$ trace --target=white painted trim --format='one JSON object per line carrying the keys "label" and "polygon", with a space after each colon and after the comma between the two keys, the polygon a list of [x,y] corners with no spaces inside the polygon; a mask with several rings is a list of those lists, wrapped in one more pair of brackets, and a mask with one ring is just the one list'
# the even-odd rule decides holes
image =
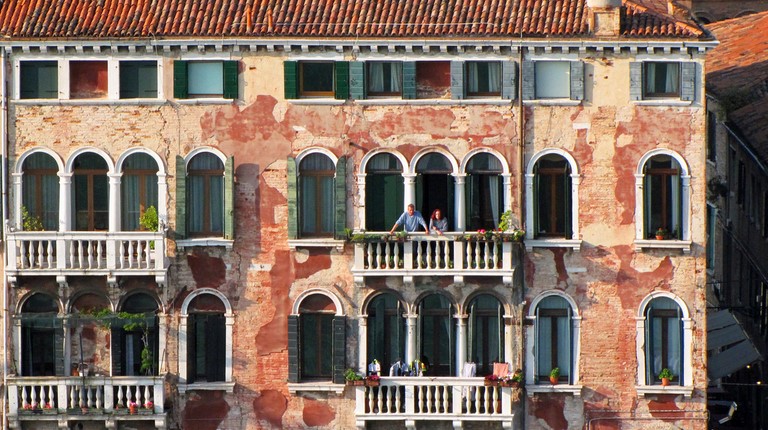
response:
{"label": "white painted trim", "polygon": [[17,159],[15,163],[13,173],[23,173],[23,169],[22,171],[24,161],[31,155],[38,152],[42,152],[47,154],[51,156],[55,161],[58,167],[59,171],[64,171],[64,163],[58,153],[51,149],[46,147],[34,147],[22,153]]}
{"label": "white painted trim", "polygon": [[308,297],[317,294],[322,295],[327,297],[333,302],[336,309],[335,316],[345,316],[344,309],[341,302],[337,296],[331,292],[327,290],[319,288],[312,288],[301,293],[294,301],[292,308],[292,315],[300,315],[299,309],[302,301]]}
{"label": "white painted trim", "polygon": [[408,166],[407,173],[416,175],[416,167],[421,158],[428,154],[433,153],[439,153],[447,158],[452,168],[451,174],[455,175],[455,174],[459,173],[459,167],[454,156],[448,151],[442,148],[438,147],[426,147],[417,152],[412,159],[410,165]]}
{"label": "white painted trim", "polygon": [[203,146],[194,149],[185,156],[185,171],[188,171],[188,165],[192,158],[197,155],[201,153],[208,152],[213,154],[217,156],[221,161],[224,166],[226,164],[227,158],[225,154],[221,151],[213,147]]}
{"label": "white painted trim", "polygon": [[338,157],[332,152],[326,148],[320,147],[312,147],[304,150],[297,154],[295,158],[296,168],[297,175],[300,176],[300,165],[302,160],[309,155],[317,153],[322,154],[330,158],[335,166],[337,165],[338,161]]}
{"label": "white painted trim", "polygon": [[181,309],[181,316],[189,316],[188,309],[189,305],[193,299],[201,295],[207,294],[212,295],[220,299],[225,307],[225,316],[233,316],[232,308],[230,303],[224,294],[219,291],[215,289],[209,288],[201,288],[193,291],[185,298],[182,304]]}
{"label": "white painted trim", "polygon": [[[644,215],[645,207],[644,180],[645,176],[644,172],[644,168],[647,162],[654,157],[659,156],[669,156],[678,163],[681,171],[680,177],[681,183],[681,207],[682,217],[681,222],[682,230],[682,241],[676,241],[682,244],[688,242],[688,252],[690,252],[691,232],[691,224],[692,220],[691,211],[691,191],[690,180],[691,182],[690,170],[684,158],[678,153],[672,150],[664,148],[656,148],[644,154],[639,161],[635,173],[635,238],[636,248],[643,248],[642,244],[646,244],[645,231],[645,219]],[[670,247],[659,244],[659,245],[650,247]],[[674,246],[678,248],[685,250],[685,246]]]}
{"label": "white painted trim", "polygon": [[368,162],[375,156],[379,154],[385,153],[390,154],[396,157],[400,162],[402,171],[406,171],[409,165],[407,159],[398,151],[393,149],[381,148],[377,148],[368,152],[362,157],[358,171],[358,174],[363,175],[367,174],[366,170]]}
{"label": "white painted trim", "polygon": [[[565,240],[578,241],[579,249],[581,237],[579,227],[579,190],[581,178],[578,165],[574,157],[567,151],[557,148],[548,148],[534,154],[528,162],[525,175],[526,225],[526,241],[535,239],[534,224],[534,199],[533,184],[535,176],[534,171],[537,162],[542,158],[549,155],[556,155],[564,158],[570,166],[571,172],[571,226],[572,234],[571,238],[564,238]],[[563,246],[557,242],[552,242],[554,246],[561,247]],[[576,242],[570,242],[575,248]],[[529,246],[533,247],[533,243]]]}
{"label": "white painted trim", "polygon": [[576,303],[571,296],[560,290],[549,290],[539,294],[533,299],[529,307],[528,314],[525,318],[533,324],[525,325],[525,360],[526,386],[537,386],[542,388],[542,392],[554,391],[554,389],[546,389],[542,387],[552,386],[548,383],[536,384],[537,363],[534,351],[535,343],[539,341],[535,337],[535,325],[538,324],[536,316],[536,310],[542,300],[548,297],[555,296],[563,298],[569,305],[572,311],[571,326],[573,347],[571,359],[572,372],[570,384],[558,384],[558,391],[569,392],[576,394],[575,390],[577,386],[579,394],[581,390],[580,379],[580,330],[582,318]]}
{"label": "white painted trim", "polygon": [[[23,166],[26,159],[31,155],[41,152],[46,154],[53,158],[58,168],[58,173],[62,172],[64,168],[64,164],[57,152],[45,147],[36,147],[26,151],[19,156],[15,163],[13,172],[11,174],[11,182],[13,205],[11,217],[12,221],[12,225],[19,229],[23,228],[21,211],[23,196]],[[61,180],[57,186],[61,187]],[[59,190],[59,196],[62,194]]]}
{"label": "white painted trim", "polygon": [[329,392],[338,395],[344,394],[345,384],[336,384],[328,382],[325,383],[321,382],[314,382],[310,383],[304,382],[306,383],[288,383],[287,387],[290,394],[296,394],[302,392]]}
{"label": "white painted trim", "polygon": [[99,155],[105,160],[108,167],[107,175],[115,173],[115,166],[111,156],[101,149],[93,147],[80,147],[70,154],[65,164],[64,169],[64,173],[69,174],[73,174],[74,161],[78,156],[88,152],[91,152]]}

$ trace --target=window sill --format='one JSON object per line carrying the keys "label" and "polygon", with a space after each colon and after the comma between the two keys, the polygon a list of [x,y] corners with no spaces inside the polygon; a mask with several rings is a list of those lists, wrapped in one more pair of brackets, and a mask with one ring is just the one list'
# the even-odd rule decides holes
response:
{"label": "window sill", "polygon": [[632,101],[632,103],[637,105],[656,106],[688,106],[692,105],[693,101],[685,101],[678,98],[671,98],[665,99],[652,99],[640,100]]}
{"label": "window sill", "polygon": [[636,239],[634,243],[636,251],[639,252],[643,249],[674,249],[681,250],[685,254],[690,254],[691,250],[692,241],[676,240],[651,240],[653,239],[646,240]]}
{"label": "window sill", "polygon": [[526,385],[526,391],[529,397],[531,397],[535,394],[571,394],[575,396],[581,396],[582,385],[557,384],[558,385],[544,384],[538,385]]}
{"label": "window sill", "polygon": [[688,386],[670,385],[666,386],[656,385],[644,385],[642,386],[635,386],[639,396],[640,395],[669,394],[676,395],[683,395],[688,398],[692,397],[693,390],[693,386]]}
{"label": "window sill", "polygon": [[233,393],[234,389],[235,382],[202,382],[204,383],[178,384],[178,390],[180,394],[184,394],[188,391],[225,391],[228,393]]}
{"label": "window sill", "polygon": [[197,238],[193,239],[185,239],[176,241],[176,248],[182,249],[188,247],[220,246],[230,250],[233,246],[233,240],[222,239],[220,238]]}
{"label": "window sill", "polygon": [[189,99],[175,99],[174,101],[180,105],[220,105],[231,104],[237,102],[237,99],[210,98],[191,98]]}
{"label": "window sill", "polygon": [[59,105],[82,106],[107,105],[161,105],[167,102],[163,99],[18,99],[13,101],[14,105],[38,106],[52,106]]}
{"label": "window sill", "polygon": [[581,100],[561,99],[538,99],[536,100],[526,100],[522,103],[525,105],[530,105],[553,106],[579,106],[582,102]]}
{"label": "window sill", "polygon": [[380,105],[418,105],[429,106],[439,105],[450,106],[473,105],[496,105],[507,106],[513,103],[514,100],[495,98],[472,98],[468,99],[376,99],[354,100],[357,104],[365,106]]}
{"label": "window sill", "polygon": [[341,100],[330,98],[305,98],[301,99],[288,99],[287,101],[292,104],[301,105],[329,105],[334,106],[341,105],[345,104],[346,100]]}
{"label": "window sill", "polygon": [[345,384],[335,384],[331,382],[312,382],[310,383],[288,383],[287,386],[290,394],[295,394],[299,392],[331,392],[342,396],[345,388]]}
{"label": "window sill", "polygon": [[535,248],[571,248],[575,251],[580,251],[582,240],[568,239],[562,239],[552,238],[554,239],[524,240],[526,251],[531,251]]}
{"label": "window sill", "polygon": [[347,241],[330,238],[314,238],[310,239],[296,239],[288,240],[288,245],[291,250],[295,250],[298,248],[336,248],[337,251],[342,252]]}

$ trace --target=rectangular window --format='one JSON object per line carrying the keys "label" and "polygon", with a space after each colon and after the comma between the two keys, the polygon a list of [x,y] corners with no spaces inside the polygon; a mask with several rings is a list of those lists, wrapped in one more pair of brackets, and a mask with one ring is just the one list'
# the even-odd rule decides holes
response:
{"label": "rectangular window", "polygon": [[299,81],[300,83],[300,95],[303,97],[334,97],[334,62],[302,62],[299,69],[300,75]]}
{"label": "rectangular window", "polygon": [[709,161],[716,162],[717,134],[717,117],[716,113],[710,111],[707,115],[707,158]]}
{"label": "rectangular window", "polygon": [[643,86],[645,97],[679,97],[680,85],[680,64],[675,62],[644,62]]}
{"label": "rectangular window", "polygon": [[20,99],[53,99],[58,98],[58,65],[57,61],[22,61],[20,64]]}
{"label": "rectangular window", "polygon": [[108,87],[108,66],[106,61],[70,61],[69,65],[70,71],[70,99],[80,99],[103,98],[107,97]]}
{"label": "rectangular window", "polygon": [[178,99],[195,98],[214,98],[235,99],[239,96],[238,78],[239,66],[237,61],[174,61],[174,97]]}
{"label": "rectangular window", "polygon": [[333,355],[332,346],[333,348],[332,326],[334,314],[309,313],[301,314],[301,359],[302,379],[330,379],[333,374],[333,365],[332,361]]}
{"label": "rectangular window", "polygon": [[715,261],[715,243],[716,221],[716,210],[714,206],[707,204],[707,232],[706,255],[706,265],[707,269],[714,269]]}
{"label": "rectangular window", "polygon": [[189,382],[216,382],[225,380],[225,317],[221,314],[212,314],[198,313],[189,315],[188,354]]}
{"label": "rectangular window", "polygon": [[397,96],[401,95],[402,89],[402,64],[398,62],[371,62],[367,64],[368,68],[368,94],[374,96]]}
{"label": "rectangular window", "polygon": [[120,71],[120,99],[145,98],[158,98],[157,75],[157,61],[120,61],[119,65]]}
{"label": "rectangular window", "polygon": [[500,62],[468,62],[466,71],[467,75],[467,96],[500,96],[501,92],[501,72],[502,67]]}
{"label": "rectangular window", "polygon": [[554,99],[559,98],[566,99],[570,98],[570,70],[571,72],[570,62],[566,61],[537,61],[535,64],[535,99]]}

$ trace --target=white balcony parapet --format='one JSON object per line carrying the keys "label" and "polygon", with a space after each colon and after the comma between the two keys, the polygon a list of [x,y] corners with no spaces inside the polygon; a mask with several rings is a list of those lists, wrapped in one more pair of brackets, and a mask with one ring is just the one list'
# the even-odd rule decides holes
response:
{"label": "white balcony parapet", "polygon": [[165,234],[161,232],[80,232],[21,231],[8,233],[6,246],[8,257],[6,271],[9,277],[50,275],[61,276],[73,275],[118,276],[130,275],[155,276],[159,283],[165,283],[167,268],[165,256]]}
{"label": "white balcony parapet", "polygon": [[403,276],[406,282],[412,282],[413,276],[453,276],[456,283],[462,283],[465,276],[502,276],[504,284],[511,285],[515,270],[520,264],[522,246],[519,242],[503,241],[496,238],[480,239],[470,233],[447,233],[443,236],[419,234],[409,234],[403,241],[385,232],[366,232],[364,241],[354,243],[355,252],[354,266],[352,272],[356,283],[362,284],[365,277],[376,276]]}
{"label": "white balcony parapet", "polygon": [[504,428],[512,428],[515,420],[515,413],[519,407],[519,396],[515,388],[504,386],[484,386],[484,378],[444,377],[382,377],[378,387],[355,386],[356,404],[355,414],[358,428],[365,428],[365,421],[375,421],[398,420],[405,421],[407,427],[412,427],[409,422],[443,420],[459,423],[466,421],[501,422]]}

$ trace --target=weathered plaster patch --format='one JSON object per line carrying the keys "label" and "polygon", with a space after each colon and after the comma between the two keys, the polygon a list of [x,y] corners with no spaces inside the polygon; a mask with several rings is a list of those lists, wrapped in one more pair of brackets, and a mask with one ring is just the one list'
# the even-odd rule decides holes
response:
{"label": "weathered plaster patch", "polygon": [[304,402],[303,415],[303,419],[306,425],[310,427],[324,426],[330,424],[336,416],[336,413],[327,403],[305,398]]}
{"label": "weathered plaster patch", "polygon": [[[261,327],[255,337],[255,345],[259,355],[264,355],[285,350],[287,343],[287,317],[290,312],[290,299],[286,293],[290,288],[292,279],[296,278],[291,271],[290,251],[276,251],[273,268],[270,272],[271,282],[271,299],[275,312],[271,321]],[[266,300],[263,307],[267,306]]]}
{"label": "weathered plaster patch", "polygon": [[276,390],[264,390],[259,397],[256,397],[253,401],[253,406],[254,412],[259,419],[267,421],[276,428],[281,428],[282,424],[282,418],[288,406],[288,401],[283,394]]}
{"label": "weathered plaster patch", "polygon": [[188,396],[182,416],[182,428],[193,428],[197,430],[216,430],[226,417],[230,409],[230,407],[224,398],[223,391],[192,391]]}
{"label": "weathered plaster patch", "polygon": [[310,256],[310,254],[309,249],[305,248],[297,248],[294,253],[293,252],[295,262],[299,264],[302,264],[307,262]]}
{"label": "weathered plaster patch", "polygon": [[224,262],[221,258],[211,257],[201,251],[196,251],[191,254],[187,255],[187,262],[196,284],[196,288],[216,288],[224,284],[226,280],[226,266]]}

